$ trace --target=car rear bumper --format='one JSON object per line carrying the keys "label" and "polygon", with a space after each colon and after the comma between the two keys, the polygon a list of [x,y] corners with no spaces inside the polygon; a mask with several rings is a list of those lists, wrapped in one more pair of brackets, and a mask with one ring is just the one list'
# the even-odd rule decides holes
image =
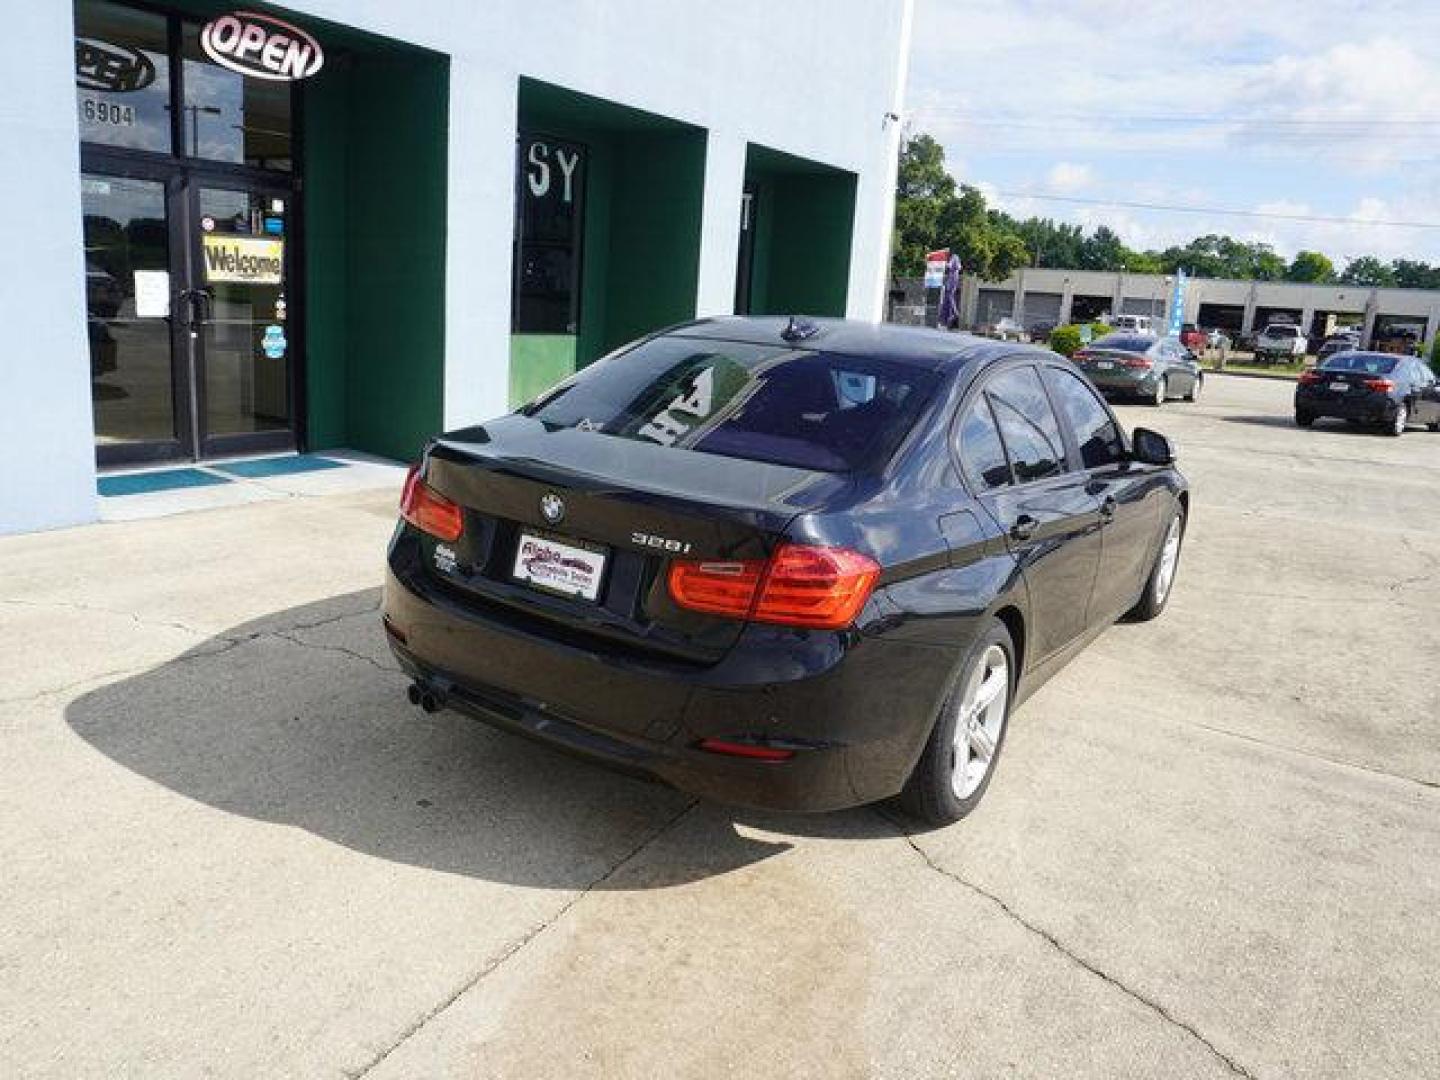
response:
{"label": "car rear bumper", "polygon": [[1097,388],[1107,393],[1149,395],[1153,393],[1156,387],[1157,377],[1154,370],[1116,369],[1107,371],[1085,368],[1085,374]]}
{"label": "car rear bumper", "polygon": [[1395,400],[1384,394],[1362,394],[1339,397],[1322,396],[1303,389],[1297,391],[1295,399],[1295,410],[1307,412],[1318,418],[1341,418],[1376,424],[1388,422],[1394,419],[1397,404]]}
{"label": "car rear bumper", "polygon": [[[748,626],[737,645],[717,665],[699,666],[593,649],[536,635],[507,621],[503,612],[482,612],[454,597],[403,554],[403,529],[393,548],[385,586],[384,621],[392,651],[406,674],[446,706],[612,768],[651,776],[683,790],[721,802],[784,811],[827,811],[878,801],[899,792],[917,759],[948,686],[950,673],[934,649],[857,635],[798,631],[775,627]],[[726,756],[697,748],[700,739],[755,740],[796,750],[791,760],[773,762]]]}

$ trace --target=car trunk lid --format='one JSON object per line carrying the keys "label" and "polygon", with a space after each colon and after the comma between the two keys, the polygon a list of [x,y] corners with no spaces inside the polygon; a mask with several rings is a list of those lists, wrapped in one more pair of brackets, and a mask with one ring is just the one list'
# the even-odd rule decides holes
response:
{"label": "car trunk lid", "polygon": [[427,571],[441,581],[456,599],[522,623],[532,632],[591,649],[693,664],[717,663],[739,637],[743,623],[682,609],[669,597],[666,574],[670,558],[733,560],[767,558],[795,516],[824,504],[850,485],[847,476],[667,447],[570,428],[557,429],[518,415],[440,439],[429,452],[425,482],[464,508],[465,530],[453,545],[428,538]]}

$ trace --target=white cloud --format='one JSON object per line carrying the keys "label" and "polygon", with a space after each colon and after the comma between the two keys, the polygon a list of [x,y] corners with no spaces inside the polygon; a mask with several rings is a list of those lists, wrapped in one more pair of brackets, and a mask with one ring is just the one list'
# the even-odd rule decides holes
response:
{"label": "white cloud", "polygon": [[1082,190],[1091,184],[1093,177],[1093,169],[1088,165],[1062,161],[1052,166],[1047,174],[1045,184],[1050,192],[1067,194]]}
{"label": "white cloud", "polygon": [[1339,218],[1337,222],[1309,222],[1086,205],[1008,195],[995,201],[1010,211],[1114,228],[1133,246],[1164,246],[1212,231],[1265,240],[1284,253],[1315,247],[1342,263],[1346,255],[1369,253],[1440,260],[1440,231],[1373,224],[1378,221],[1440,222],[1440,77],[1432,43],[1440,39],[1440,4],[1430,0],[1376,0],[1359,13],[1351,0],[1210,0],[1200,17],[1191,0],[1152,0],[1140,11],[1128,0],[917,0],[908,112],[910,125],[940,138],[959,178],[983,189],[1198,207],[1232,208]]}

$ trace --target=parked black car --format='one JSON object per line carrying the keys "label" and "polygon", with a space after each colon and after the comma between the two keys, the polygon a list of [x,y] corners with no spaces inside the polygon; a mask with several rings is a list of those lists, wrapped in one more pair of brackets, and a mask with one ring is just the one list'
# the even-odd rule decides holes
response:
{"label": "parked black car", "polygon": [[986,791],[1012,709],[1117,617],[1154,618],[1171,595],[1190,499],[1165,437],[1139,428],[1131,441],[1088,381],[1067,361],[1044,349],[929,330],[832,321],[725,318],[674,327],[586,369],[510,416],[435,438],[407,482],[388,560],[383,623],[416,703],[430,711],[448,704],[515,732],[727,802],[792,810],[830,810],[902,795],[911,811],[936,824],[968,814]]}
{"label": "parked black car", "polygon": [[1074,362],[1105,393],[1138,397],[1158,407],[1170,398],[1178,396],[1192,402],[1198,399],[1203,389],[1203,376],[1198,359],[1178,338],[1121,332],[1103,336],[1075,353]]}
{"label": "parked black car", "polygon": [[1401,435],[1411,423],[1425,424],[1433,431],[1440,431],[1440,392],[1434,372],[1420,360],[1386,353],[1353,351],[1331,355],[1321,367],[1301,374],[1295,395],[1295,423],[1306,428],[1322,417],[1338,417],[1354,423],[1377,426],[1393,437]]}

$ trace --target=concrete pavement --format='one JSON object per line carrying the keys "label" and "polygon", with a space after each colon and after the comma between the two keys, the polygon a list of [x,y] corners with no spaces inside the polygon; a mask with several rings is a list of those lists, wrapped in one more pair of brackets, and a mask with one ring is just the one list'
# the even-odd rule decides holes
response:
{"label": "concrete pavement", "polygon": [[0,541],[0,1075],[297,1077],[646,1076],[1439,1076],[1440,924],[1440,690],[1440,437],[1418,429],[1401,439],[1288,426],[1288,386],[1214,377],[1201,404],[1120,410],[1177,438],[1195,490],[1195,515],[1171,608],[1157,623],[1115,627],[1018,713],[986,804],[959,826],[916,835],[886,807],[808,818],[739,813],[584,765],[447,713],[427,717],[408,706],[376,625],[377,583],[395,492],[289,500]]}

